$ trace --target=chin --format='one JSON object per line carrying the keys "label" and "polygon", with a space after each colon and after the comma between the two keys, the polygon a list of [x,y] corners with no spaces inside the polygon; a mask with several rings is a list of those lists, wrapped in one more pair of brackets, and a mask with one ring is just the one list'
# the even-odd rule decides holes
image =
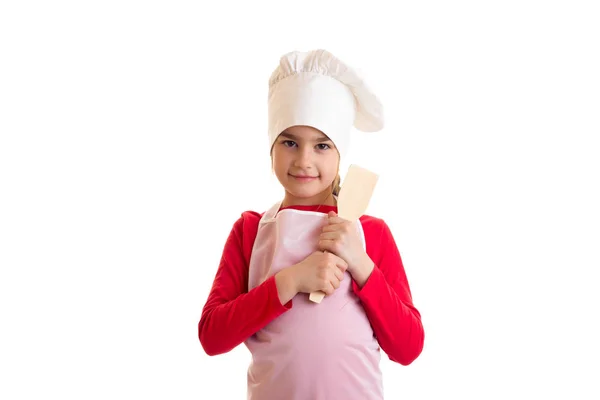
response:
{"label": "chin", "polygon": [[296,186],[286,188],[286,191],[296,198],[308,199],[320,196],[329,188],[326,187],[317,187],[311,188],[303,187],[305,188],[300,188]]}
{"label": "chin", "polygon": [[293,196],[300,199],[306,199],[311,198],[317,196],[321,193],[321,191],[295,190],[292,189],[287,191]]}

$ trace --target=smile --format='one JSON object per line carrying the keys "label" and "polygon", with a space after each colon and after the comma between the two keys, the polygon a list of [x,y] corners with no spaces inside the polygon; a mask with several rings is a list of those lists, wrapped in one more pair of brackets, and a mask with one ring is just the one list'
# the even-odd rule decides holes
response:
{"label": "smile", "polygon": [[318,176],[299,176],[291,175],[290,173],[290,176],[297,180],[301,182],[308,182],[314,180],[318,178]]}

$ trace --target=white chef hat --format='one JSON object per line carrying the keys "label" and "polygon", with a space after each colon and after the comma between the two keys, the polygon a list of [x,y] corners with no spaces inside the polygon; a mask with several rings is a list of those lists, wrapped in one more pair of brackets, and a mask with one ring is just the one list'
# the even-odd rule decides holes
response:
{"label": "white chef hat", "polygon": [[310,126],[320,130],[332,140],[343,158],[347,154],[352,126],[362,132],[375,132],[383,129],[383,112],[381,103],[356,72],[328,51],[319,49],[306,52],[295,51],[282,55],[278,66],[273,72],[269,80],[268,107],[268,134],[271,148],[280,133],[291,126],[302,125]]}

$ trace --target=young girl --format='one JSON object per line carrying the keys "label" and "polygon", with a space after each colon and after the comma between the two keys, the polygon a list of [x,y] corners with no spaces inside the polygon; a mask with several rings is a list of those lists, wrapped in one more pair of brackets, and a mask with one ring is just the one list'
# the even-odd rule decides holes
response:
{"label": "young girl", "polygon": [[[248,400],[368,400],[383,399],[382,375],[379,366],[381,348],[392,361],[405,365],[412,363],[423,350],[424,334],[420,313],[412,302],[411,293],[400,255],[389,227],[382,219],[365,214],[354,224],[337,216],[337,195],[339,191],[339,164],[347,152],[352,126],[364,132],[378,131],[383,127],[381,105],[352,69],[328,52],[319,50],[304,53],[294,52],[284,55],[269,81],[269,143],[273,169],[286,195],[264,214],[246,210],[236,222],[226,242],[220,264],[198,325],[199,340],[206,353],[211,356],[225,353],[244,343],[253,356],[248,371]],[[310,302],[309,293],[321,291],[327,295],[320,303]]]}

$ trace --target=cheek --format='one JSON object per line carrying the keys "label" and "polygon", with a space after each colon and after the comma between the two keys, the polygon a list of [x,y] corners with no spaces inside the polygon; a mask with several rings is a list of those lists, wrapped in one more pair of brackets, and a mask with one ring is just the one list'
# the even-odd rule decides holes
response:
{"label": "cheek", "polygon": [[331,158],[327,160],[326,165],[326,169],[327,179],[332,180],[337,176],[338,172],[338,158],[334,156],[331,157]]}
{"label": "cheek", "polygon": [[285,156],[280,154],[276,154],[272,159],[272,167],[275,173],[278,177],[281,177],[287,175],[288,171],[288,163]]}
{"label": "cheek", "polygon": [[274,171],[278,176],[280,175],[283,168],[280,160],[274,160],[272,166]]}

